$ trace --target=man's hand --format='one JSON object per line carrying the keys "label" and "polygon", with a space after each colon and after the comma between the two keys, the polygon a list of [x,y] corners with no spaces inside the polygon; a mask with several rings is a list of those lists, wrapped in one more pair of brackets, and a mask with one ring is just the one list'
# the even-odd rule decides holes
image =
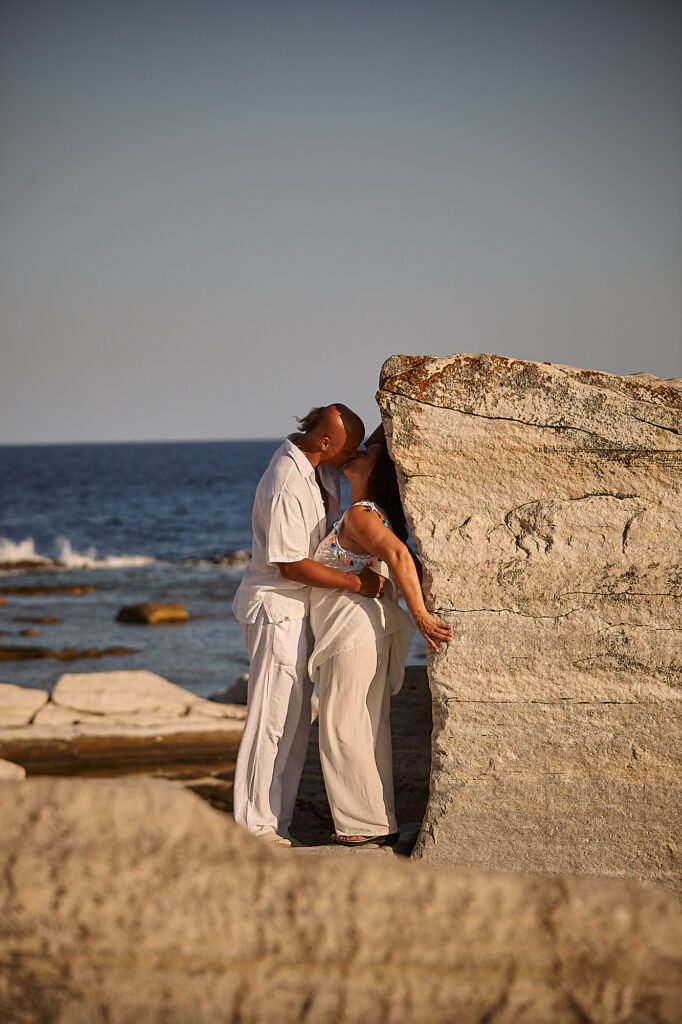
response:
{"label": "man's hand", "polygon": [[360,583],[360,588],[359,593],[363,596],[371,598],[377,598],[381,597],[384,583],[384,577],[378,574],[371,569],[366,567],[358,576]]}

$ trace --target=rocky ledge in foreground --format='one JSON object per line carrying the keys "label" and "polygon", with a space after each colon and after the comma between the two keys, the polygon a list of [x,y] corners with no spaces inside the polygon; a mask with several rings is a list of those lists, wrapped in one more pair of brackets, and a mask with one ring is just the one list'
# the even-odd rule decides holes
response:
{"label": "rocky ledge in foreground", "polygon": [[0,683],[0,757],[19,763],[33,773],[115,767],[127,764],[152,764],[156,762],[222,759],[235,756],[247,711],[244,707],[205,700],[151,672],[131,671],[62,675],[50,695],[45,691]]}
{"label": "rocky ledge in foreground", "polygon": [[364,857],[310,861],[285,850],[271,851],[192,795],[160,781],[32,779],[22,782],[0,782],[0,868],[6,881],[0,896],[0,1019],[119,1024],[162,1019],[167,1024],[268,1021],[431,1024],[550,1021],[554,1024],[677,1022],[682,994],[682,920],[671,895],[635,882],[517,876]]}
{"label": "rocky ledge in foreground", "polygon": [[682,636],[682,391],[679,383],[640,375],[629,377],[488,355],[455,355],[446,357],[396,356],[385,363],[378,397],[394,459],[399,467],[405,507],[420,549],[432,605],[453,624],[454,642],[429,665],[434,717],[430,797],[416,855],[432,861],[515,870],[648,878],[677,890],[682,889],[682,757],[680,640]]}

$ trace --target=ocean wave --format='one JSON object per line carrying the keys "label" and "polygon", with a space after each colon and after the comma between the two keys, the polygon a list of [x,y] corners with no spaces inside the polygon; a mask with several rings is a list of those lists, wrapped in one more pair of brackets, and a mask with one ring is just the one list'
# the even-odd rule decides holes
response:
{"label": "ocean wave", "polygon": [[88,548],[85,553],[80,553],[74,550],[69,540],[60,536],[56,541],[57,551],[56,565],[67,568],[118,568],[139,567],[153,564],[157,561],[154,557],[145,555],[109,555],[101,558],[97,558],[97,550],[93,547]]}
{"label": "ocean wave", "polygon": [[41,555],[36,551],[34,539],[30,537],[18,542],[2,537],[0,541],[0,569],[60,568],[73,569],[103,569],[141,567],[153,564],[157,561],[154,557],[145,555],[112,555],[98,557],[96,548],[91,547],[82,553],[75,550],[68,538],[58,537],[55,542],[56,556]]}
{"label": "ocean wave", "polygon": [[36,552],[34,538],[27,538],[19,542],[14,542],[8,538],[0,537],[0,565],[6,566],[21,565],[50,565],[54,562],[52,558],[40,555]]}

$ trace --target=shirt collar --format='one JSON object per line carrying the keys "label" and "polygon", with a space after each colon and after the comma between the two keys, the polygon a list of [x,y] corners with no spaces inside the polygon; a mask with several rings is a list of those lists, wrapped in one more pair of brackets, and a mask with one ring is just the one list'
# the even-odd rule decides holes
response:
{"label": "shirt collar", "polygon": [[306,477],[315,475],[315,468],[310,461],[305,455],[291,440],[287,438],[284,443],[285,451],[293,460],[297,466],[302,476]]}

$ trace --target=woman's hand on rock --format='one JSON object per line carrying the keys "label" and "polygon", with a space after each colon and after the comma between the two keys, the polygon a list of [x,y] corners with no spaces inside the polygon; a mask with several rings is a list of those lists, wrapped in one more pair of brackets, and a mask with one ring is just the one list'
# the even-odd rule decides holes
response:
{"label": "woman's hand on rock", "polygon": [[439,653],[439,643],[449,643],[452,639],[452,629],[450,625],[444,621],[439,619],[427,612],[425,612],[414,619],[419,630],[432,650]]}

